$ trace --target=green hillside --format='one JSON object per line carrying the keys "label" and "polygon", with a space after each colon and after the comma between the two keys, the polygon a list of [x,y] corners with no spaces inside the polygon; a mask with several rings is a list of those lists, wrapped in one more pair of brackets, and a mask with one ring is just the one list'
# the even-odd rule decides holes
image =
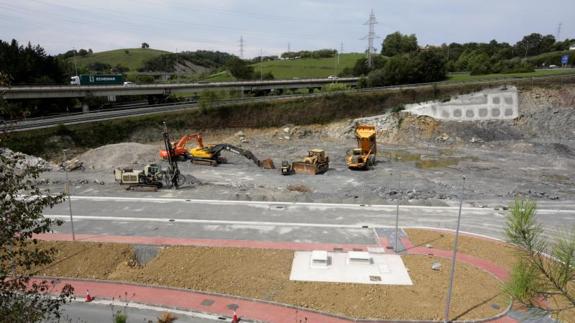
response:
{"label": "green hillside", "polygon": [[263,73],[271,72],[276,79],[311,78],[324,78],[333,75],[337,75],[346,67],[353,67],[357,60],[365,56],[365,54],[357,53],[341,54],[339,64],[336,69],[337,56],[333,58],[323,58],[315,59],[311,58],[301,59],[268,61],[252,65],[257,76],[258,74],[259,76],[260,66]]}
{"label": "green hillside", "polygon": [[[168,53],[167,51],[153,49],[131,48],[126,49],[122,49],[100,52],[95,53],[84,57],[76,56],[76,62],[79,68],[85,67],[92,63],[98,62],[108,64],[112,66],[121,65],[129,68],[130,72],[134,72],[143,65],[144,61]],[[71,62],[75,58],[68,58]]]}

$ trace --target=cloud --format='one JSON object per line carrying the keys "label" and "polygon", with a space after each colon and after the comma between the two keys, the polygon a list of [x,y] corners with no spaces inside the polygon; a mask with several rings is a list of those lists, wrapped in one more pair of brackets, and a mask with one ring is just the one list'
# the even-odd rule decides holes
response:
{"label": "cloud", "polygon": [[[404,0],[400,1],[364,0],[351,1],[337,0],[294,0],[289,2],[276,0],[192,0],[130,0],[28,0],[24,1],[0,0],[0,39],[15,38],[22,42],[32,41],[40,44],[51,53],[59,53],[74,47],[88,47],[97,51],[125,47],[133,47],[144,41],[161,46],[191,50],[200,49],[215,49],[238,53],[240,35],[246,40],[246,53],[257,56],[261,47],[267,52],[278,54],[285,50],[289,41],[292,49],[337,48],[342,41],[347,51],[363,51],[368,42],[360,39],[369,31],[364,24],[373,8],[379,22],[376,26],[376,33],[383,38],[386,34],[396,31],[416,34],[421,44],[440,44],[444,42],[488,41],[492,39],[514,42],[530,32],[554,33],[559,22],[563,22],[562,36],[575,38],[575,25],[571,16],[575,9],[575,0],[549,0],[543,3],[537,0],[485,0],[481,1],[459,0]],[[381,39],[376,42],[379,48]]]}

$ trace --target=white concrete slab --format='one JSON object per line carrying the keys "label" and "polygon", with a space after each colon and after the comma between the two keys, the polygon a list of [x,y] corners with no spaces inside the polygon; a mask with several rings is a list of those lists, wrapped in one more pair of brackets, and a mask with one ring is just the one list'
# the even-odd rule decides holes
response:
{"label": "white concrete slab", "polygon": [[367,253],[369,261],[349,261],[349,257],[348,253],[334,252],[327,252],[328,265],[324,266],[317,266],[312,260],[312,252],[306,251],[297,251],[295,253],[290,276],[290,280],[299,281],[330,282],[368,284],[393,285],[413,285],[410,277],[400,256],[392,254],[370,253],[364,252],[360,255],[352,254],[364,259]]}
{"label": "white concrete slab", "polygon": [[510,86],[494,89],[488,89],[478,92],[453,97],[450,101],[446,102],[431,101],[420,103],[405,105],[405,111],[409,112],[416,115],[425,115],[438,119],[458,121],[504,120],[516,119],[519,115],[518,92],[516,87]]}

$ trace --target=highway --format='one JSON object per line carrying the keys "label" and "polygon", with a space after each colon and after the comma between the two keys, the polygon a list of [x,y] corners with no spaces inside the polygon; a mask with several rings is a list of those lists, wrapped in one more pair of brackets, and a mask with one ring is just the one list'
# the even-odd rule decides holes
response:
{"label": "highway", "polygon": [[[377,242],[374,228],[395,226],[396,207],[388,205],[362,205],[344,204],[201,200],[171,198],[72,196],[75,232],[81,234],[186,238],[193,239],[254,240],[280,242],[370,244]],[[400,206],[399,225],[403,227],[434,227],[455,230],[458,211],[457,207]],[[488,208],[464,207],[462,211],[461,230],[468,232],[503,239],[506,211]],[[540,204],[537,215],[548,237],[557,237],[562,231],[575,227],[575,203],[569,202],[548,203]],[[67,202],[44,211],[45,216],[64,220],[65,224],[54,232],[70,233],[69,216]]]}
{"label": "highway", "polygon": [[327,84],[335,83],[335,82],[352,86],[356,85],[359,78],[355,77],[346,77],[348,78],[329,79],[325,78],[317,79],[285,80],[255,81],[222,82],[200,83],[183,83],[161,84],[131,85],[127,86],[119,85],[113,85],[103,86],[99,85],[91,86],[30,86],[0,87],[0,92],[5,100],[19,99],[66,98],[80,98],[88,96],[97,97],[147,95],[166,95],[178,93],[193,93],[208,90],[260,91],[264,90],[283,89],[320,88]]}
{"label": "highway", "polygon": [[[0,131],[12,132],[23,131],[53,127],[59,125],[69,125],[94,122],[110,120],[135,116],[149,115],[180,111],[193,109],[197,109],[199,105],[195,102],[177,102],[175,103],[159,104],[155,105],[113,109],[109,109],[84,113],[77,113],[48,117],[44,117],[29,119],[13,123],[0,124]],[[220,100],[212,104],[213,107],[233,105],[250,102],[267,102],[318,96],[322,95],[326,95],[325,93],[303,94],[292,95],[272,96],[239,98]]]}

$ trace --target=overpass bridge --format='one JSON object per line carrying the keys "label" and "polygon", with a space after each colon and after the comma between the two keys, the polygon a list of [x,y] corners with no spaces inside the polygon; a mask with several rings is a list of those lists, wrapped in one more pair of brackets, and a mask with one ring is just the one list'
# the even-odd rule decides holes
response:
{"label": "overpass bridge", "polygon": [[68,98],[99,97],[133,96],[148,95],[169,95],[175,93],[188,93],[201,92],[207,90],[235,90],[244,92],[255,91],[293,89],[312,88],[310,89],[320,88],[325,85],[333,83],[345,84],[353,87],[357,86],[358,78],[353,77],[349,78],[325,79],[280,80],[260,81],[224,82],[203,83],[169,84],[129,85],[125,86],[121,85],[105,86],[78,86],[74,85],[64,86],[30,86],[0,87],[0,93],[5,100],[41,99],[52,98]]}

